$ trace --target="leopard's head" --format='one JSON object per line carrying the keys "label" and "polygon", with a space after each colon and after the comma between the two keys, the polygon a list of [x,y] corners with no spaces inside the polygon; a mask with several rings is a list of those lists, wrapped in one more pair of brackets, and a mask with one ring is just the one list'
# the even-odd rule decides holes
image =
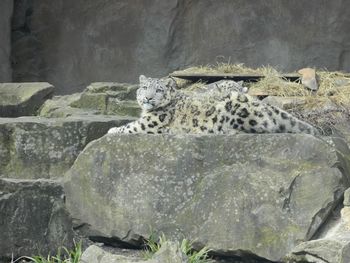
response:
{"label": "leopard's head", "polygon": [[175,92],[176,84],[174,80],[170,78],[161,79],[153,78],[148,78],[143,75],[141,75],[139,79],[140,85],[139,83],[139,88],[137,91],[137,101],[141,108],[146,111],[151,111],[158,108],[168,105],[171,101]]}

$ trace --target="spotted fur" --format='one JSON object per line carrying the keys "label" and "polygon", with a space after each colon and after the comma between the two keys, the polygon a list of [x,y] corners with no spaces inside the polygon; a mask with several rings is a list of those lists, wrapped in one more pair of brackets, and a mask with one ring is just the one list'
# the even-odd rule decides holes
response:
{"label": "spotted fur", "polygon": [[140,75],[140,86],[137,92],[137,101],[142,109],[142,113],[139,119],[124,126],[111,128],[108,132],[109,134],[118,133],[146,133],[150,134],[173,133],[218,134],[228,134],[240,132],[251,133],[306,133],[315,135],[319,132],[311,125],[274,106],[260,102],[248,95],[241,92],[228,92],[223,96],[219,97],[215,96],[203,96],[199,97],[187,95],[180,91],[176,91],[176,84],[174,80],[170,78],[162,79],[150,78]]}

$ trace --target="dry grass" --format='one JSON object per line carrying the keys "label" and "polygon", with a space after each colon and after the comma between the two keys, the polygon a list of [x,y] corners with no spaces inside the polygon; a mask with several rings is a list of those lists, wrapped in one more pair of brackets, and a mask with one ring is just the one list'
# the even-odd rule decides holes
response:
{"label": "dry grass", "polygon": [[306,107],[313,108],[322,106],[330,101],[341,107],[350,107],[350,77],[340,72],[335,72],[321,71],[317,72],[319,85],[319,89],[317,92],[313,92],[307,89],[299,82],[292,82],[279,77],[282,75],[274,74],[270,74],[258,82],[251,84],[250,88],[267,93],[269,95],[287,97],[302,97],[307,100]]}
{"label": "dry grass", "polygon": [[194,83],[190,81],[177,78],[174,78],[176,82],[178,88],[180,89],[184,89],[184,91],[196,91],[196,90],[201,88],[206,85],[206,83],[201,81],[199,81]]}
{"label": "dry grass", "polygon": [[[302,98],[306,103],[302,105],[288,110],[294,114],[318,127],[322,128],[336,124],[337,122],[344,121],[344,118],[349,119],[350,113],[350,74],[346,74],[341,72],[317,71],[319,88],[316,92],[308,90],[302,85],[300,80],[296,82],[289,81],[283,78],[284,74],[271,67],[263,67],[255,69],[247,67],[242,64],[219,63],[216,65],[193,67],[180,71],[186,73],[218,73],[241,74],[261,75],[265,77],[257,82],[246,83],[252,94],[261,94],[267,96],[292,97],[297,97]],[[194,83],[178,79],[180,88],[186,88],[190,90],[194,90],[205,85],[202,82]]]}
{"label": "dry grass", "polygon": [[200,73],[205,74],[205,73],[209,74],[220,73],[241,74],[246,74],[261,75],[267,69],[269,69],[274,70],[270,67],[264,67],[255,69],[244,66],[244,64],[238,64],[222,63],[218,63],[215,65],[211,65],[192,67],[176,72],[187,73]]}
{"label": "dry grass", "polygon": [[[213,67],[212,65],[187,68],[180,72],[189,73],[218,73],[241,74],[261,75],[265,77],[257,82],[248,84],[251,91],[271,96],[294,97],[301,97],[305,98],[309,107],[314,108],[330,101],[341,107],[350,107],[350,75],[341,72],[317,71],[319,87],[318,92],[313,92],[305,88],[300,81],[294,82],[284,79],[282,73],[271,67],[263,67],[255,69],[247,67],[242,64],[219,63]],[[188,81],[177,79],[177,82],[180,88],[185,88],[195,89],[204,85],[206,83],[200,82],[196,83],[192,83]]]}

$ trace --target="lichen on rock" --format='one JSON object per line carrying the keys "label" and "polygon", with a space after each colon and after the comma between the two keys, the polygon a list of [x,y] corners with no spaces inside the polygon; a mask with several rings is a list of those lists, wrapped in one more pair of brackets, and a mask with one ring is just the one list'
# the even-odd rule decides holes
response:
{"label": "lichen on rock", "polygon": [[184,135],[170,136],[124,135],[106,136],[89,144],[81,154],[67,174],[65,186],[68,207],[73,216],[87,223],[94,232],[102,236],[117,239],[137,245],[137,236],[147,237],[151,228],[164,233],[171,238],[180,239],[185,236],[197,241],[199,245],[206,246],[220,254],[241,255],[242,251],[271,260],[279,260],[302,240],[310,240],[336,205],[347,185],[346,175],[339,166],[342,157],[336,154],[337,149],[326,141],[309,135],[272,134],[258,135],[241,134],[233,136],[202,136]]}

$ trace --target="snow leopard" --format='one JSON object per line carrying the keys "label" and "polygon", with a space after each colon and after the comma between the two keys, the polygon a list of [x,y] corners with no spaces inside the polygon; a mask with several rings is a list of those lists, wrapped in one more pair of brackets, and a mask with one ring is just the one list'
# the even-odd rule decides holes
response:
{"label": "snow leopard", "polygon": [[139,119],[120,127],[116,127],[109,129],[108,134],[123,133],[133,133],[154,134],[171,133],[176,134],[181,133],[206,134],[266,133],[305,133],[314,135],[318,135],[319,131],[309,123],[298,119],[287,112],[277,107],[262,102],[243,92],[228,90],[219,96],[217,94],[213,97],[210,91],[208,96],[197,96],[182,92],[178,89],[175,81],[172,77],[162,78],[152,78],[141,75],[139,78],[140,85],[136,95],[138,103],[143,110]]}

